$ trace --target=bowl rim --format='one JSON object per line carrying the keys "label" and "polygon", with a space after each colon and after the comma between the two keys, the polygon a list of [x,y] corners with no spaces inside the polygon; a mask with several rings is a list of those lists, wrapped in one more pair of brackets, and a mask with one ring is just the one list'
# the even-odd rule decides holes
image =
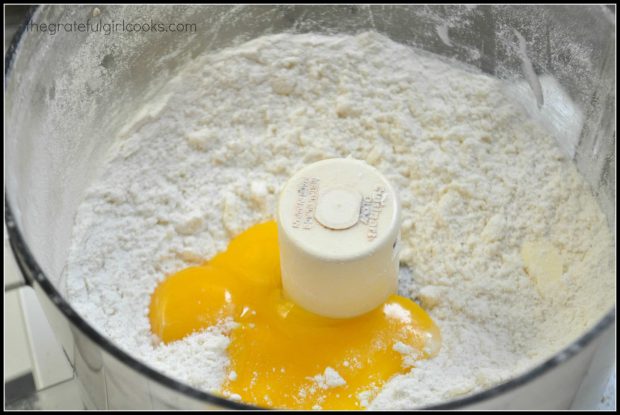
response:
{"label": "bowl rim", "polygon": [[[122,349],[96,330],[74,310],[43,272],[27,245],[14,219],[8,191],[5,186],[5,221],[11,247],[17,263],[23,275],[31,284],[36,282],[47,296],[70,323],[77,328],[92,341],[98,345],[107,353],[143,375],[167,388],[183,394],[192,399],[223,406],[232,409],[267,409],[248,404],[237,402],[203,391],[181,382],[160,372],[141,362]],[[614,305],[595,325],[569,345],[559,351],[554,355],[521,374],[504,382],[464,397],[410,409],[434,410],[463,408],[498,396],[515,389],[541,376],[575,356],[615,322],[616,306]],[[5,56],[5,90],[9,80],[13,60],[26,31],[26,27],[41,6],[31,6],[13,38]]]}

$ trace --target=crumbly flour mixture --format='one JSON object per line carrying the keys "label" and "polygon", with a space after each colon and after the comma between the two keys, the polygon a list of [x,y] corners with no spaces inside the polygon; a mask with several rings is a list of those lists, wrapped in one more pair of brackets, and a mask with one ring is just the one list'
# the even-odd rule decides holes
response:
{"label": "crumbly flour mixture", "polygon": [[[368,405],[372,408],[405,408],[447,400],[487,388],[518,374],[565,346],[613,305],[615,287],[613,242],[604,217],[586,184],[544,128],[529,119],[521,108],[504,94],[501,81],[456,66],[372,32],[355,36],[277,35],[265,37],[197,59],[168,83],[157,102],[139,112],[120,134],[98,179],[89,189],[77,215],[66,277],[69,300],[90,323],[134,356],[175,378],[207,391],[217,391],[227,374],[227,333],[235,323],[230,321],[169,345],[157,344],[150,334],[147,313],[151,292],[167,274],[203,261],[225,248],[231,237],[254,224],[272,218],[278,192],[289,176],[306,164],[326,158],[352,156],[378,167],[393,183],[402,197],[402,264],[411,270],[400,284],[400,292],[417,300],[430,314],[442,331],[442,349],[436,358],[418,363],[409,374],[394,377]],[[524,263],[523,246],[528,243],[548,249],[555,262],[549,266]]]}

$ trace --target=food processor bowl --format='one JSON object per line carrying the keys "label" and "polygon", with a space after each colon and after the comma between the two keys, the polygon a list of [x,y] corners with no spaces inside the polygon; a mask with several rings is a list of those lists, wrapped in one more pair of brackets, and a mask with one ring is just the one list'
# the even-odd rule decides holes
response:
{"label": "food processor bowl", "polygon": [[[102,409],[159,408],[205,409],[218,407],[243,409],[249,407],[193,388],[150,368],[109,341],[80,316],[64,298],[63,268],[66,262],[76,210],[87,186],[96,177],[106,152],[121,128],[180,68],[200,54],[235,45],[263,35],[278,33],[356,33],[373,30],[403,44],[414,46],[512,82],[522,102],[536,116],[546,116],[561,145],[590,184],[615,236],[615,6],[527,6],[455,5],[419,6],[312,6],[308,5],[164,6],[47,6],[33,8],[9,49],[6,60],[5,101],[6,222],[13,251],[27,283],[33,287],[74,370],[85,407]],[[577,397],[588,398],[591,390],[601,389],[614,366],[615,307],[610,304],[609,311],[570,345],[528,371],[491,388],[448,402],[437,403],[429,408],[489,409],[568,408]],[[153,22],[195,23],[196,31],[179,33],[104,31],[35,31],[33,24],[109,23],[134,22],[149,25]]]}

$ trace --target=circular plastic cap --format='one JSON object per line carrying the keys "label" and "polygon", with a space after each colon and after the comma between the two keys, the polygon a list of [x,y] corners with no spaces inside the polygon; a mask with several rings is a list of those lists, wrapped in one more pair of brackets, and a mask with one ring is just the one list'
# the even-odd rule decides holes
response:
{"label": "circular plastic cap", "polygon": [[323,160],[305,167],[290,178],[280,194],[277,213],[283,288],[287,296],[305,309],[320,315],[337,318],[349,318],[368,312],[381,304],[397,290],[400,216],[400,205],[393,187],[378,170],[362,161],[348,158]]}
{"label": "circular plastic cap", "polygon": [[350,190],[343,188],[333,188],[327,190],[319,197],[315,212],[315,218],[320,224],[329,229],[340,230],[349,228],[356,224],[359,220],[362,198],[361,194],[355,190]]}

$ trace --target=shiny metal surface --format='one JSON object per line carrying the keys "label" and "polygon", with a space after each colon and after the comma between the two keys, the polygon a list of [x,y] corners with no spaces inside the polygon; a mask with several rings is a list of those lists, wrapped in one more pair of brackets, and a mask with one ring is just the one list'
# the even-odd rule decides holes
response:
{"label": "shiny metal surface", "polygon": [[[85,405],[92,408],[171,408],[244,407],[238,404],[193,389],[152,370],[113,345],[86,323],[63,299],[62,271],[69,246],[74,214],[85,187],[94,176],[108,146],[135,109],[150,99],[173,72],[199,53],[237,44],[260,35],[285,31],[334,33],[376,30],[398,41],[455,59],[504,79],[522,81],[523,75],[513,30],[517,30],[528,41],[528,56],[537,75],[549,74],[558,80],[585,117],[574,160],[594,190],[611,228],[615,230],[615,8],[596,6],[301,6],[99,6],[101,19],[135,21],[145,18],[200,24],[196,33],[171,37],[161,32],[134,36],[123,33],[110,34],[60,32],[53,36],[22,29],[7,54],[6,109],[6,172],[7,224],[16,258],[24,274],[36,290],[49,319],[73,365]],[[592,328],[564,350],[527,373],[487,391],[438,406],[445,408],[567,408],[574,398],[595,354],[600,355],[614,333],[615,307]],[[30,17],[32,22],[82,21],[95,15],[93,6],[45,6],[37,8]],[[437,28],[447,24],[450,46],[438,36]],[[610,373],[599,367],[593,377],[605,380]]]}

